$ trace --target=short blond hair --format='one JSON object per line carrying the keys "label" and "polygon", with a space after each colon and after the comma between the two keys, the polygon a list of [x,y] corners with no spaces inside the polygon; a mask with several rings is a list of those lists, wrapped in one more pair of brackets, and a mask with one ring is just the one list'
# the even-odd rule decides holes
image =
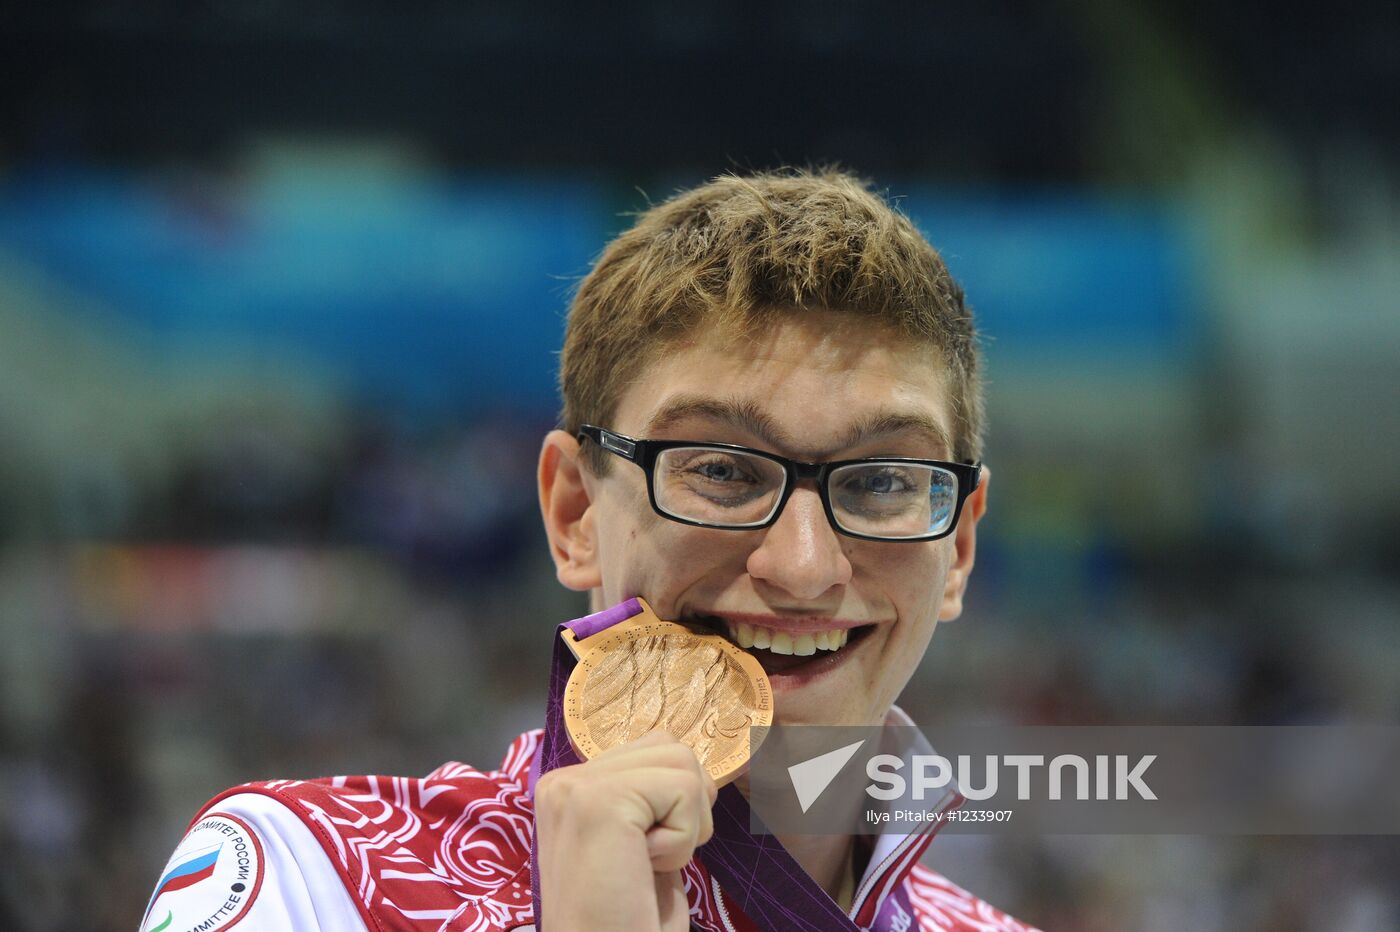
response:
{"label": "short blond hair", "polygon": [[[570,307],[560,369],[563,428],[575,436],[584,422],[609,426],[626,387],[657,354],[703,325],[716,324],[738,335],[763,327],[776,314],[823,308],[882,322],[899,336],[928,345],[946,366],[953,418],[952,455],[958,460],[981,460],[984,411],[977,337],[972,313],[941,257],[906,216],[860,179],[844,172],[792,170],[745,175],[726,174],[641,212],[633,226],[611,242],[577,289]],[[591,443],[585,458],[596,474],[606,474],[608,458]]]}

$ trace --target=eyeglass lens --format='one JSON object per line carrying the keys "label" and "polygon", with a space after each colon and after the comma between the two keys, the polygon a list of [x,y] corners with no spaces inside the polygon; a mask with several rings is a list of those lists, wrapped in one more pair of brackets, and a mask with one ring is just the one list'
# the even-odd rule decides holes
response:
{"label": "eyeglass lens", "polygon": [[[782,465],[766,458],[740,452],[700,447],[681,447],[664,450],[657,456],[653,478],[657,506],[670,515],[702,523],[730,527],[758,526],[767,523],[780,503],[787,475]],[[957,479],[954,473],[929,465],[885,461],[847,465],[832,471],[828,480],[832,510],[839,525],[850,532],[891,539],[920,537],[943,532],[950,525],[957,503]]]}

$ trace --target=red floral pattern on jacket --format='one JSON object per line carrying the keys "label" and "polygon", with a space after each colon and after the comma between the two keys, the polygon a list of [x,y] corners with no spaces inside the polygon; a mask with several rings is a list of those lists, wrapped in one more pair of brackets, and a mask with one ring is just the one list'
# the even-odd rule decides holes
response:
{"label": "red floral pattern on jacket", "polygon": [[[530,867],[533,809],[527,785],[529,766],[543,733],[539,729],[524,733],[513,742],[498,770],[484,772],[460,763],[447,763],[424,778],[365,776],[245,784],[220,794],[209,805],[235,793],[256,792],[274,797],[299,816],[316,835],[370,929],[385,932],[491,932],[534,924]],[[948,932],[1035,932],[916,862],[931,838],[930,834],[885,863],[860,887],[867,892],[856,914],[858,923],[869,923],[893,885],[903,883],[920,929]],[[697,857],[682,870],[693,926],[708,932],[743,932],[757,928],[724,894]]]}

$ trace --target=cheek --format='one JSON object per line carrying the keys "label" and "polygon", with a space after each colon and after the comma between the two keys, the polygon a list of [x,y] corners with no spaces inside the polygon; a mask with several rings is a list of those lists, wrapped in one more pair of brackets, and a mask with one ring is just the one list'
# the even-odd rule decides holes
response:
{"label": "cheek", "polygon": [[932,586],[933,581],[944,576],[951,563],[951,549],[943,546],[944,540],[925,543],[883,545],[896,550],[879,554],[869,565],[870,570],[888,581],[898,581],[902,589],[918,590]]}
{"label": "cheek", "polygon": [[626,576],[633,586],[645,582],[651,586],[657,576],[667,574],[667,566],[684,567],[689,561],[686,556],[695,552],[693,546],[688,549],[684,539],[684,527],[661,517],[652,510],[644,495],[639,502],[619,502],[611,514],[610,533],[606,534],[605,570]]}
{"label": "cheek", "polygon": [[887,559],[877,562],[872,569],[878,576],[881,586],[897,606],[898,614],[904,624],[905,636],[911,638],[927,637],[936,621],[943,594],[947,573],[951,563],[952,548],[943,546],[944,540],[924,545],[909,545],[913,551],[902,559]]}

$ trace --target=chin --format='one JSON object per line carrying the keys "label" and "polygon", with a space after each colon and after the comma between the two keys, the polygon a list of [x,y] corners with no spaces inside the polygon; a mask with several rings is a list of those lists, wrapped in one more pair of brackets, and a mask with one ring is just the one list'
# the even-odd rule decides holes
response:
{"label": "chin", "polygon": [[869,716],[865,714],[866,703],[853,701],[840,695],[818,696],[808,694],[818,691],[814,689],[793,690],[787,693],[775,692],[773,723],[781,725],[859,725],[868,724]]}

